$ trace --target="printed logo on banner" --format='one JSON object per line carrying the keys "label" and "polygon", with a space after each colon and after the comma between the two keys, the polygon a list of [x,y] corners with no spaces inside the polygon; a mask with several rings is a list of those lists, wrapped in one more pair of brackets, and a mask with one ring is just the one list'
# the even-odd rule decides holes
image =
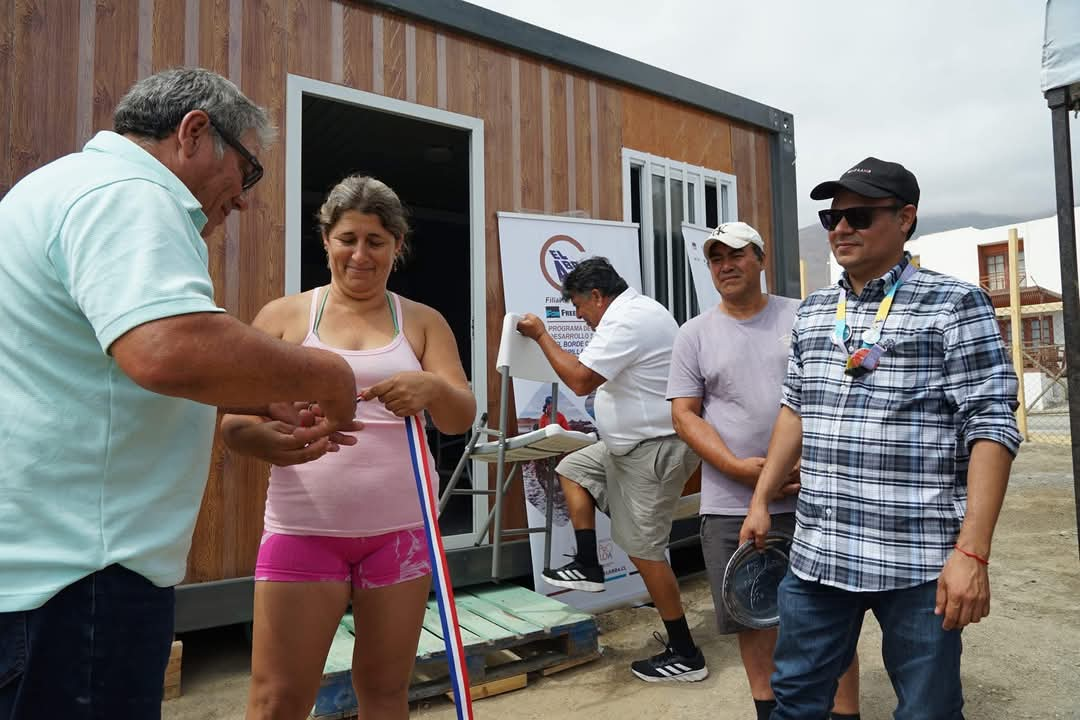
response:
{"label": "printed logo on banner", "polygon": [[540,254],[540,267],[545,280],[556,290],[561,292],[563,279],[576,267],[585,251],[583,246],[571,236],[561,234],[550,237],[543,245]]}
{"label": "printed logo on banner", "polygon": [[548,305],[549,306],[545,306],[545,319],[557,319],[561,317],[561,311],[560,307]]}

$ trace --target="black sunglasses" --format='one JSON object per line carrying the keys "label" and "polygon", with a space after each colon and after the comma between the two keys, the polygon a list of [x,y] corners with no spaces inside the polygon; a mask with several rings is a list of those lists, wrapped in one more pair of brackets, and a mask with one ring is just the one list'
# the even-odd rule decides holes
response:
{"label": "black sunglasses", "polygon": [[829,231],[834,230],[841,220],[846,218],[848,224],[852,229],[861,230],[869,228],[874,223],[875,211],[896,211],[902,209],[904,205],[890,205],[888,206],[863,206],[840,209],[824,209],[819,211],[819,218],[824,228]]}
{"label": "black sunglasses", "polygon": [[242,181],[242,188],[245,192],[255,185],[262,177],[264,172],[263,168],[255,156],[249,151],[234,137],[220,128],[211,117],[210,124],[225,143],[237,151],[249,166]]}

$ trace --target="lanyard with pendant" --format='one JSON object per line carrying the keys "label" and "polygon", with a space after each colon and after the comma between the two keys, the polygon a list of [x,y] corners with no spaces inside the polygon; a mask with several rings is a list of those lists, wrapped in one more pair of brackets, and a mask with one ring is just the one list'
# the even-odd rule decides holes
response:
{"label": "lanyard with pendant", "polygon": [[854,377],[860,377],[876,369],[884,352],[888,349],[880,343],[882,329],[891,309],[897,289],[915,274],[917,268],[909,262],[896,282],[889,288],[880,304],[871,326],[861,334],[861,346],[853,353],[849,352],[847,344],[851,338],[852,332],[846,321],[846,291],[842,290],[836,308],[835,323],[832,340],[848,357],[844,374]]}

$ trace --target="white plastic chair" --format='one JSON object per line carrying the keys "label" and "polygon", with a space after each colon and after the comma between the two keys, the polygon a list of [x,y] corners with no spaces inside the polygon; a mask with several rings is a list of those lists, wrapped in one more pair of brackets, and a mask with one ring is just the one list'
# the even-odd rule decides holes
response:
{"label": "white plastic chair", "polygon": [[[522,316],[510,313],[504,317],[496,368],[501,377],[498,427],[489,427],[485,412],[473,429],[465,450],[439,501],[439,512],[444,509],[453,494],[481,494],[494,495],[495,501],[484,524],[475,537],[474,546],[483,545],[493,521],[492,546],[492,579],[499,579],[501,541],[505,536],[541,532],[546,533],[544,559],[545,569],[550,566],[551,532],[554,509],[554,481],[548,489],[544,527],[502,530],[502,505],[505,491],[524,462],[557,456],[572,452],[597,442],[596,434],[567,430],[554,421],[540,429],[511,436],[507,434],[511,378],[551,383],[552,417],[557,417],[558,388],[560,380],[536,342],[518,333],[515,327]],[[496,477],[494,490],[456,489],[458,482],[472,460],[495,464]],[[497,439],[480,442],[489,436]]]}

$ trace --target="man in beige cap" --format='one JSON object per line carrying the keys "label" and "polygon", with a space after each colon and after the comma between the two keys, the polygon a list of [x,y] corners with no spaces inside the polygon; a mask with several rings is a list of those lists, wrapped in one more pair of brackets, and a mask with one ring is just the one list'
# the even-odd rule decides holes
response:
{"label": "man in beige cap", "polygon": [[[708,238],[703,247],[721,303],[685,323],[678,332],[673,348],[667,391],[676,433],[702,458],[701,517],[702,550],[712,590],[719,633],[737,634],[741,656],[759,719],[769,717],[775,703],[770,683],[777,629],[753,629],[739,622],[726,611],[722,591],[725,568],[739,545],[739,533],[757,482],[779,407],[793,325],[799,300],[765,294],[759,285],[765,254],[762,236],[745,222],[722,223]],[[768,504],[774,528],[792,535],[795,527],[795,495],[800,488],[796,469]],[[842,679],[836,696],[833,718],[855,718],[858,712],[858,670],[856,661]]]}

